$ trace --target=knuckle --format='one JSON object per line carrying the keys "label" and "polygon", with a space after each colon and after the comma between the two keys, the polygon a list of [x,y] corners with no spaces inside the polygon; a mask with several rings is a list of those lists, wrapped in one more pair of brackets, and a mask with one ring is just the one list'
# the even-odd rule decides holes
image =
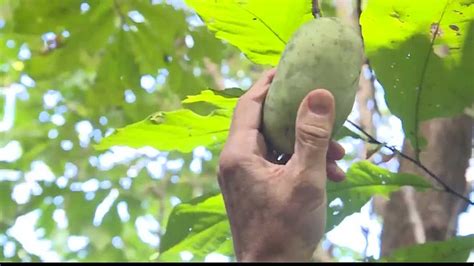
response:
{"label": "knuckle", "polygon": [[220,156],[218,166],[218,178],[222,179],[224,178],[228,178],[234,175],[241,167],[242,163],[242,158],[237,154],[232,152],[224,151]]}
{"label": "knuckle", "polygon": [[296,131],[297,137],[304,145],[308,145],[316,147],[327,147],[329,144],[331,134],[330,130],[321,126],[303,123],[299,123],[296,127],[297,127]]}

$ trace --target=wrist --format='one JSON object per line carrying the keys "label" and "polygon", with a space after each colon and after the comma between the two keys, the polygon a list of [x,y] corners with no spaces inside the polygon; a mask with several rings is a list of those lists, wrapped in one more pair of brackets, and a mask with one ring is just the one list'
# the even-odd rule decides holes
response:
{"label": "wrist", "polygon": [[286,261],[301,262],[305,262],[310,261],[313,253],[317,246],[308,246],[308,244],[299,239],[288,239],[276,242],[267,241],[260,244],[249,245],[241,248],[240,252],[237,255],[237,260],[243,262],[282,262]]}
{"label": "wrist", "polygon": [[258,217],[254,217],[239,225],[231,226],[234,239],[234,243],[235,253],[238,261],[243,261],[247,262],[254,261],[290,261],[301,262],[310,261],[324,233],[326,213],[326,202],[302,216],[305,218],[298,219],[298,215],[291,214],[279,215],[269,215],[276,218],[270,220],[265,218],[267,215],[262,215]]}
{"label": "wrist", "polygon": [[248,262],[268,262],[272,261],[276,262],[283,261],[290,261],[301,262],[310,261],[314,251],[318,243],[309,243],[305,237],[298,234],[292,230],[285,230],[281,226],[279,230],[274,230],[278,228],[271,226],[265,226],[263,230],[259,230],[252,232],[240,232],[233,235],[236,236],[241,236],[234,239],[234,245],[237,261]]}

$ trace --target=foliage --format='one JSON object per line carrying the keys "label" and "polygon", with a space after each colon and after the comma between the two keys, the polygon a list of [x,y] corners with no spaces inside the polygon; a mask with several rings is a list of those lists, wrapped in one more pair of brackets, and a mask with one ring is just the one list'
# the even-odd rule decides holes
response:
{"label": "foliage", "polygon": [[217,37],[223,39],[236,46],[242,51],[254,62],[258,64],[263,64],[276,65],[285,46],[294,31],[303,23],[313,18],[311,12],[311,1],[302,1],[294,2],[283,0],[273,1],[271,5],[262,1],[211,1],[187,0],[187,3],[194,8],[197,13],[201,16],[211,31],[216,32]]}
{"label": "foliage", "polygon": [[[141,120],[149,114],[158,110],[172,110],[178,108],[186,95],[200,92],[208,84],[213,85],[214,78],[206,69],[206,62],[214,64],[240,57],[236,51],[226,47],[202,26],[192,25],[185,20],[193,15],[187,10],[166,4],[153,4],[146,0],[68,1],[13,1],[1,0],[0,5],[0,107],[0,122],[9,122],[3,108],[6,91],[14,91],[14,125],[0,130],[0,148],[18,141],[21,155],[18,159],[0,159],[0,195],[2,202],[0,209],[0,246],[8,248],[0,253],[1,260],[21,260],[146,261],[155,252],[162,230],[157,224],[164,224],[176,201],[185,200],[216,189],[212,176],[216,160],[208,150],[201,148],[200,155],[165,152],[149,149],[114,148],[98,153],[92,147],[115,128]],[[19,236],[11,230],[21,217],[29,217],[35,229],[28,240],[18,241]],[[29,245],[36,239],[52,242],[51,249],[58,254],[48,256]],[[71,247],[71,237],[86,237],[88,242],[81,248]],[[244,65],[232,66],[233,74]],[[192,162],[194,167],[197,171],[189,168]]]}
{"label": "foliage", "polygon": [[331,182],[327,184],[328,209],[327,223],[326,230],[329,231],[339,224],[344,218],[356,212],[360,211],[361,207],[369,201],[373,195],[378,195],[387,197],[393,192],[397,191],[403,186],[411,186],[420,191],[431,188],[430,183],[418,176],[402,173],[392,173],[385,169],[379,167],[367,161],[361,161],[351,165],[346,174],[346,181],[339,183],[335,183]]}
{"label": "foliage", "polygon": [[430,262],[434,261],[439,262],[466,262],[470,253],[474,248],[474,235],[457,237],[443,241],[435,241],[417,245],[401,248],[394,251],[392,255],[386,258],[382,258],[381,261],[398,262]]}
{"label": "foliage", "polygon": [[386,100],[390,110],[402,120],[405,133],[416,148],[421,149],[423,143],[417,138],[419,125],[422,121],[437,117],[455,115],[463,112],[466,107],[471,106],[474,101],[473,78],[471,77],[474,57],[474,6],[468,1],[415,1],[404,0],[395,2],[389,1],[369,1],[366,9],[361,16],[361,23],[367,54],[378,78],[384,86],[386,94]]}
{"label": "foliage", "polygon": [[233,256],[233,251],[230,230],[223,202],[222,196],[212,194],[197,198],[187,203],[181,204],[175,207],[169,218],[168,226],[165,234],[162,239],[162,243],[160,247],[160,255],[159,259],[162,261],[176,261],[180,259],[180,252],[189,252],[193,255],[192,259],[195,261],[203,261],[208,254],[217,253],[228,256]]}
{"label": "foliage", "polygon": [[185,153],[191,152],[196,146],[206,146],[213,149],[215,145],[221,145],[226,139],[233,109],[236,103],[237,98],[228,98],[215,94],[211,90],[206,90],[195,96],[190,96],[181,102],[187,104],[202,102],[209,103],[217,108],[212,113],[206,116],[199,115],[188,109],[184,109],[167,112],[161,112],[151,115],[145,120],[134,124],[122,129],[118,129],[117,132],[103,140],[100,144],[95,147],[98,149],[107,149],[115,145],[125,145],[139,148],[145,146],[150,146],[159,150],[165,150],[169,151],[176,150]]}

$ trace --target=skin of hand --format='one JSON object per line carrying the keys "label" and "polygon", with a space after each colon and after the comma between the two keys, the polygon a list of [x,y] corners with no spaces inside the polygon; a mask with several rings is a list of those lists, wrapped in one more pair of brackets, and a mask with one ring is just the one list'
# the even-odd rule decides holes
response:
{"label": "skin of hand", "polygon": [[264,74],[239,100],[234,112],[228,139],[220,155],[218,180],[223,196],[232,231],[235,253],[238,261],[309,261],[324,233],[326,218],[326,195],[325,186],[327,177],[334,181],[342,181],[345,177],[344,173],[334,162],[344,157],[344,148],[330,139],[334,120],[335,106],[334,98],[329,91],[322,89],[313,90],[303,100],[297,113],[295,151],[291,157],[279,162],[274,156],[259,130],[262,118],[261,114],[265,97],[275,73],[275,68]]}

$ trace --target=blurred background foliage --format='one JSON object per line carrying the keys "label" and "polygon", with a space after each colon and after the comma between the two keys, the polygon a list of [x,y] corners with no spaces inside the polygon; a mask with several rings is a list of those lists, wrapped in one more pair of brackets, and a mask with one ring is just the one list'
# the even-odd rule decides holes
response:
{"label": "blurred background foliage", "polygon": [[[250,65],[236,49],[217,40],[206,28],[193,12],[177,1],[172,4],[159,1],[131,0],[78,1],[48,0],[30,1],[0,0],[0,79],[3,123],[0,134],[0,145],[7,153],[0,161],[0,257],[4,260],[23,261],[34,260],[129,261],[147,261],[156,250],[171,208],[178,203],[217,189],[215,179],[216,155],[202,147],[191,153],[162,152],[145,148],[136,150],[124,148],[97,153],[92,147],[115,128],[136,122],[159,110],[169,111],[178,108],[186,95],[196,93],[209,86],[217,87],[232,86],[249,87],[253,78],[260,70]],[[36,221],[31,231],[20,232],[28,243],[20,243],[12,228],[21,228],[17,218],[27,214],[30,221]]]}
{"label": "blurred background foliage", "polygon": [[[206,115],[217,106],[208,95],[199,94],[214,108],[186,96],[197,95],[206,89],[242,88],[246,90],[267,66],[254,64],[236,47],[216,37],[204,24],[203,19],[181,1],[139,0],[0,0],[0,107],[0,187],[0,261],[120,261],[187,260],[193,259],[220,260],[219,255],[208,257],[211,251],[232,255],[230,239],[225,237],[214,244],[203,238],[188,241],[184,229],[203,230],[192,226],[191,221],[201,218],[209,234],[229,229],[219,196],[194,199],[199,196],[217,193],[216,170],[218,153],[222,143],[216,145],[184,147],[162,151],[149,147],[136,148],[106,145],[99,151],[93,148],[118,128],[149,119],[162,119],[155,111],[169,112],[185,107],[198,114]],[[343,163],[346,167],[359,158],[363,142],[353,135],[344,142],[347,154]],[[386,178],[385,182],[394,182],[394,175],[362,163],[353,168],[354,176],[364,179],[364,172]],[[163,144],[170,135],[135,134],[125,135],[128,143],[158,142]],[[393,190],[364,190],[362,194],[345,194],[348,199],[360,197],[351,212],[357,210],[376,192],[387,194]],[[342,247],[331,245],[333,259],[344,257],[360,259],[367,255]],[[324,15],[344,16],[344,10],[338,10],[332,1],[320,1]],[[383,103],[383,94],[379,103],[380,124],[388,125],[393,117]],[[216,98],[221,112],[228,122],[232,104]],[[379,165],[396,171],[399,161],[389,158]],[[185,216],[196,211],[217,210],[211,215],[199,217]],[[178,251],[159,257],[158,250],[173,248]],[[399,186],[418,183],[414,177],[395,184]],[[238,96],[243,92],[236,90],[224,97]],[[179,235],[165,236],[166,228]],[[187,246],[188,254],[174,244]],[[374,183],[370,176],[360,182]],[[188,125],[198,127],[199,119]],[[344,217],[334,217],[339,223]],[[268,62],[277,62],[273,56]],[[216,120],[213,125],[223,126]],[[400,124],[396,129],[402,134]],[[193,200],[190,204],[179,204]]]}

